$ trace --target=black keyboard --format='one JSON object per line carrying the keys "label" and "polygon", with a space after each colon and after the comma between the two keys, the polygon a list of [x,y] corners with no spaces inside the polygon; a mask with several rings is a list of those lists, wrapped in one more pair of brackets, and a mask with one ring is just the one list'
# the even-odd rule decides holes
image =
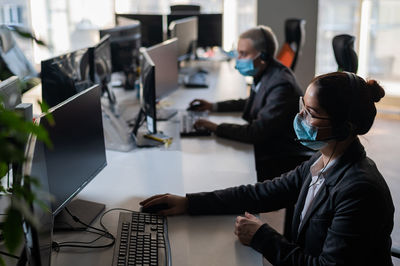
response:
{"label": "black keyboard", "polygon": [[121,212],[119,216],[119,220],[117,236],[115,247],[114,249],[113,266],[143,265],[154,266],[171,266],[171,261],[167,227],[167,219],[163,216],[152,214],[137,212],[130,213],[126,212]]}
{"label": "black keyboard", "polygon": [[208,74],[203,72],[195,72],[195,73],[188,75],[184,77],[184,86],[188,88],[207,88],[208,86]]}
{"label": "black keyboard", "polygon": [[196,128],[195,129],[194,124],[197,120],[201,118],[206,119],[208,118],[207,112],[198,112],[190,111],[186,113],[181,113],[180,118],[180,135],[183,136],[210,136],[211,132],[206,129]]}

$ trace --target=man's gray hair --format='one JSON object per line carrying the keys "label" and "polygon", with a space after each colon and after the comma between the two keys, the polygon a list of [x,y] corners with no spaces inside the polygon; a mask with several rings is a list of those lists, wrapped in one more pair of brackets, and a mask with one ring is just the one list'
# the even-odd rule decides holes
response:
{"label": "man's gray hair", "polygon": [[241,40],[242,39],[246,38],[251,40],[253,42],[253,46],[257,51],[265,53],[268,59],[272,57],[275,57],[277,52],[278,46],[278,42],[276,37],[271,28],[263,25],[262,25],[255,27],[248,30],[244,32],[240,35]]}

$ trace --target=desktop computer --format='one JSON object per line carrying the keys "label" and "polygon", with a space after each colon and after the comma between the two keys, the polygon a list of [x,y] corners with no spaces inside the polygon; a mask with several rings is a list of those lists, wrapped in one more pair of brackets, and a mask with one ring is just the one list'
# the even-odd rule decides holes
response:
{"label": "desktop computer", "polygon": [[18,77],[14,76],[11,77],[3,81],[1,81],[0,86],[0,102],[4,107],[5,108],[10,110],[14,109],[17,105],[21,103],[21,91],[19,87],[19,81]]}
{"label": "desktop computer", "polygon": [[103,38],[106,34],[110,35],[111,47],[112,68],[112,72],[123,72],[125,77],[125,82],[124,87],[131,90],[134,89],[138,64],[139,54],[139,49],[141,46],[141,24],[137,21],[132,21],[132,24],[127,25],[123,26],[119,26],[112,28],[108,29],[100,30],[100,38]]}
{"label": "desktop computer", "polygon": [[178,56],[179,54],[178,60],[183,61],[191,58],[191,55],[194,55],[196,50],[196,46],[198,35],[198,21],[197,17],[189,17],[173,21],[169,24],[170,36],[171,38],[175,37],[178,38]]}
{"label": "desktop computer", "polygon": [[167,17],[167,22],[169,26],[172,21],[194,16],[198,18],[198,32],[197,47],[210,47],[217,46],[221,47],[222,43],[223,15],[220,13],[213,14],[209,14],[201,13],[202,14],[188,12],[184,14],[169,14]]}
{"label": "desktop computer", "polygon": [[[54,196],[54,201],[51,202],[51,207],[52,213],[55,217],[55,229],[74,229],[75,222],[71,220],[62,220],[63,216],[70,218],[70,216],[62,213],[63,209],[69,205],[71,201],[107,164],[106,158],[102,119],[102,112],[100,99],[101,95],[101,91],[100,86],[96,85],[72,97],[51,109],[48,110],[53,116],[55,124],[51,124],[42,116],[40,119],[40,125],[46,129],[53,146],[52,148],[45,146],[44,149],[46,169],[48,186],[50,194]],[[83,210],[76,206],[79,202],[72,202],[75,215],[88,224],[104,209],[104,205],[95,204],[90,206],[84,202],[81,204],[86,207]]]}
{"label": "desktop computer", "polygon": [[[149,56],[154,63],[155,67],[155,80],[156,102],[160,102],[159,101],[178,89],[178,41],[175,37],[174,39],[168,40],[154,46],[147,48],[146,51]],[[176,109],[169,108],[165,108],[157,107],[157,120],[167,120],[173,116],[177,113]]]}
{"label": "desktop computer", "polygon": [[[195,58],[196,46],[197,41],[198,37],[198,18],[193,16],[194,17],[190,17],[177,20],[171,22],[169,28],[171,37],[176,37],[178,40],[178,60],[180,63],[184,63],[184,61]],[[207,88],[208,84],[207,71],[201,69],[190,67],[181,67],[179,73],[180,71],[180,76],[179,80],[181,84],[188,88]]]}
{"label": "desktop computer", "polygon": [[7,25],[1,25],[0,28],[0,62],[1,60],[13,74],[19,77],[21,81],[26,82],[32,86],[37,85],[40,81],[38,74],[29,60],[25,56],[19,47],[14,39],[10,30]]}
{"label": "desktop computer", "polygon": [[41,62],[42,94],[43,101],[51,107],[55,106],[80,92],[84,91],[92,85],[92,81],[90,77],[90,69],[92,68],[89,56],[89,48],[84,48],[55,57]]}
{"label": "desktop computer", "polygon": [[92,66],[90,69],[90,78],[93,84],[99,84],[101,87],[102,93],[107,95],[109,102],[110,106],[116,105],[116,98],[113,92],[109,86],[109,84],[111,81],[112,67],[112,63],[110,39],[111,39],[110,35],[106,35],[93,47],[89,48],[90,65]]}
{"label": "desktop computer", "polygon": [[141,32],[142,36],[142,47],[149,47],[160,43],[164,40],[163,25],[164,16],[160,14],[116,14],[116,20],[117,26],[127,22],[126,19],[140,21]]}
{"label": "desktop computer", "polygon": [[[37,196],[39,201],[30,202],[30,209],[38,222],[36,227],[31,224],[30,219],[23,219],[23,230],[25,238],[25,248],[19,260],[20,265],[50,266],[51,258],[53,229],[57,229],[57,223],[61,223],[61,227],[65,229],[74,229],[74,222],[65,221],[61,222],[56,215],[66,208],[71,201],[106,165],[105,151],[101,116],[100,93],[100,86],[94,86],[61,103],[49,110],[54,119],[55,124],[50,124],[43,115],[36,121],[47,130],[53,147],[49,147],[32,135],[28,139],[25,151],[26,160],[23,165],[17,168],[22,174],[21,184]],[[84,214],[93,212],[91,206],[87,205],[86,209],[82,210],[82,214],[73,213],[88,224],[94,219],[86,219]],[[33,182],[27,182],[26,175],[37,180],[40,186],[32,186]]]}

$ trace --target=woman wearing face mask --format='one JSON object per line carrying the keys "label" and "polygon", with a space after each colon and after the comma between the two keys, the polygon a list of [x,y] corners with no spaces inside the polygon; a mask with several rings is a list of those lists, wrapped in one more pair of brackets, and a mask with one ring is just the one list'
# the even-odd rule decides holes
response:
{"label": "woman wearing face mask", "polygon": [[[183,197],[166,194],[152,197],[140,203],[145,207],[165,202],[168,207],[159,213],[166,215],[186,213],[193,214],[219,214],[246,213],[236,218],[235,233],[243,244],[249,245],[263,254],[265,258],[275,265],[392,265],[390,254],[394,209],[390,192],[384,179],[379,172],[374,162],[366,156],[365,151],[357,136],[366,134],[372,126],[376,113],[375,105],[384,95],[384,89],[374,80],[366,81],[352,73],[336,72],[317,77],[312,81],[300,103],[300,109],[293,122],[297,137],[301,143],[319,151],[313,157],[296,168],[278,178],[253,185],[241,186],[212,192],[189,194]],[[247,212],[257,213],[276,210],[296,202],[296,208],[293,216],[292,241],[289,241],[269,226]]]}
{"label": "woman wearing face mask", "polygon": [[256,166],[258,181],[272,178],[292,169],[303,161],[309,158],[314,153],[295,141],[295,134],[292,128],[292,121],[297,112],[298,100],[302,93],[291,70],[277,61],[275,56],[278,45],[275,35],[269,27],[263,26],[258,26],[241,34],[238,43],[238,56],[236,62],[236,68],[242,75],[255,77],[249,97],[245,99],[231,100],[212,103],[197,98],[190,103],[190,109],[202,111],[206,110],[218,112],[243,112],[242,116],[248,123],[243,125],[224,123],[218,125],[207,120],[199,120],[195,123],[195,127],[204,128],[214,132],[217,136],[243,142],[254,144]]}

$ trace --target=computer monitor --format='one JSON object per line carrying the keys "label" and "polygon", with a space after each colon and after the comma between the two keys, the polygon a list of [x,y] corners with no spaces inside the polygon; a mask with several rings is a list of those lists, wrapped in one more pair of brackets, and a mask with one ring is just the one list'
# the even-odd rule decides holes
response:
{"label": "computer monitor", "polygon": [[78,93],[83,91],[90,87],[92,83],[90,76],[90,70],[92,66],[90,65],[89,50],[88,48],[84,48],[49,59],[41,62],[42,93],[43,100],[51,107],[52,107],[64,101]]}
{"label": "computer monitor", "polygon": [[[101,100],[100,102],[101,92],[100,86],[96,85],[70,98],[53,108],[49,109],[54,119],[54,125],[51,125],[48,120],[41,117],[40,123],[47,131],[53,146],[53,148],[44,147],[45,158],[49,190],[54,197],[54,201],[51,203],[53,216],[61,212],[70,202],[107,164],[106,159],[102,117]],[[83,211],[83,213],[76,214],[80,219],[92,210],[89,207],[84,210],[77,210],[77,212]],[[98,213],[96,213],[92,219],[96,217]],[[58,222],[56,217],[55,223]]]}
{"label": "computer monitor", "polygon": [[95,84],[99,84],[101,87],[102,93],[106,93],[111,104],[116,104],[116,99],[109,86],[110,81],[111,83],[112,65],[110,39],[110,35],[105,35],[95,46],[90,48],[90,61],[91,61],[90,65],[93,66],[90,70],[90,77],[94,85]]}
{"label": "computer monitor", "polygon": [[[156,70],[155,65],[152,59],[148,53],[146,48],[140,48],[141,58],[141,65],[140,88],[140,93],[141,113],[144,114],[147,125],[147,129],[149,133],[153,134],[157,133],[156,116]],[[138,115],[137,123],[135,126],[134,132],[136,135],[139,124],[141,123],[141,114]]]}
{"label": "computer monitor", "polygon": [[112,72],[124,72],[126,78],[125,87],[127,89],[133,89],[136,76],[136,69],[138,65],[139,55],[139,49],[141,46],[141,36],[140,23],[134,21],[131,25],[119,26],[112,28],[108,29],[100,30],[100,38],[103,38],[106,34],[110,35],[111,47],[112,68]]}
{"label": "computer monitor", "polygon": [[179,40],[176,38],[174,38],[163,42],[157,45],[147,48],[146,51],[150,57],[155,66],[155,77],[156,99],[157,102],[168,95],[174,91],[178,89],[178,65],[177,61],[178,57],[178,48]]}
{"label": "computer monitor", "polygon": [[164,40],[163,27],[163,15],[159,14],[116,14],[116,22],[119,26],[119,22],[123,22],[118,18],[125,18],[133,20],[137,20],[140,21],[142,37],[142,47],[149,47],[158,44]]}
{"label": "computer monitor", "polygon": [[194,16],[198,17],[198,34],[197,47],[205,47],[222,46],[222,41],[223,17],[221,13],[211,14],[186,13],[184,14],[169,14],[167,18],[168,25],[173,21],[184,18]]}
{"label": "computer monitor", "polygon": [[13,74],[18,76],[22,81],[27,81],[27,80],[38,76],[37,72],[29,61],[25,56],[17,44],[15,40],[12,35],[12,33],[9,28],[5,25],[0,25],[0,56],[2,60]]}
{"label": "computer monitor", "polygon": [[49,191],[46,164],[46,160],[44,146],[43,142],[37,140],[35,136],[30,136],[30,137],[26,146],[25,158],[27,158],[22,167],[22,177],[29,176],[39,182],[40,186],[30,186],[30,184],[23,179],[24,185],[25,187],[36,195],[42,204],[41,206],[36,202],[35,202],[29,206],[34,216],[38,222],[38,227],[33,226],[25,218],[23,221],[23,228],[25,240],[25,256],[21,256],[20,260],[18,265],[26,265],[21,260],[26,260],[28,265],[41,266],[50,266],[51,261],[52,241],[53,218],[51,210],[50,198],[48,196]]}
{"label": "computer monitor", "polygon": [[0,102],[5,108],[10,110],[14,109],[17,105],[21,103],[21,91],[19,85],[19,81],[18,77],[14,76],[11,77],[1,82],[0,83]]}
{"label": "computer monitor", "polygon": [[169,25],[170,35],[172,37],[176,37],[178,40],[178,61],[182,61],[190,58],[190,55],[195,53],[196,49],[196,45],[198,37],[198,17],[189,17],[181,19],[172,21]]}

